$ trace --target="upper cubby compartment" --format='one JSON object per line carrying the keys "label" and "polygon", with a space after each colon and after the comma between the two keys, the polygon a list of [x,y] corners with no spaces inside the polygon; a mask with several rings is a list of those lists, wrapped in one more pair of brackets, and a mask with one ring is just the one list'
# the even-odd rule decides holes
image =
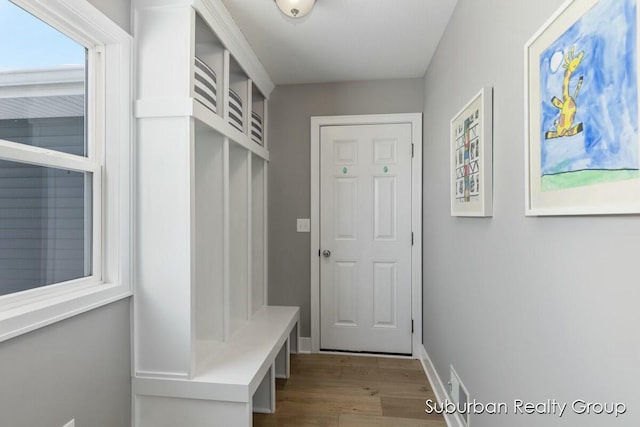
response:
{"label": "upper cubby compartment", "polygon": [[252,141],[266,148],[266,136],[267,128],[266,130],[267,116],[267,102],[266,98],[255,84],[252,87],[252,99],[250,123],[249,132],[249,136]]}
{"label": "upper cubby compartment", "polygon": [[244,134],[247,134],[248,124],[249,106],[251,99],[251,82],[246,74],[235,58],[229,54],[229,88],[227,102],[228,107],[226,117],[229,124]]}
{"label": "upper cubby compartment", "polygon": [[224,117],[225,107],[222,102],[223,98],[221,95],[225,90],[225,48],[217,37],[199,14],[195,13],[195,40],[193,78],[193,98],[218,115]]}
{"label": "upper cubby compartment", "polygon": [[223,137],[264,159],[269,160],[269,154],[263,141],[251,134],[260,133],[260,119],[263,138],[266,133],[266,100],[274,86],[264,68],[240,31],[235,25],[228,25],[234,21],[220,0],[132,0],[136,30],[138,79],[137,84],[136,117],[140,119],[147,118],[165,118],[192,117]]}

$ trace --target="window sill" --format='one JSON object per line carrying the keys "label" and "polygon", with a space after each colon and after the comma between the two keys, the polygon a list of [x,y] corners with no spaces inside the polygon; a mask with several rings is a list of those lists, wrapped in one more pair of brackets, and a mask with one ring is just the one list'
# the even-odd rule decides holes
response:
{"label": "window sill", "polygon": [[0,304],[0,342],[4,341],[69,318],[131,296],[132,294],[128,287],[117,284],[90,284],[59,292],[44,298],[35,298],[18,305],[8,305],[4,307]]}

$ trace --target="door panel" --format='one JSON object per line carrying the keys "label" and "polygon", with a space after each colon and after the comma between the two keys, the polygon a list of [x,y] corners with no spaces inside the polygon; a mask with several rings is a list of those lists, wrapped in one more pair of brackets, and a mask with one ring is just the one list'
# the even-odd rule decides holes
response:
{"label": "door panel", "polygon": [[335,235],[335,240],[353,240],[357,239],[357,226],[356,228],[358,213],[358,183],[356,178],[338,178],[335,180],[334,203],[335,209],[334,213]]}
{"label": "door panel", "polygon": [[374,265],[374,287],[373,291],[374,301],[374,327],[394,328],[397,327],[396,297],[397,289],[396,263],[375,262]]}
{"label": "door panel", "polygon": [[320,235],[321,249],[331,252],[321,258],[320,278],[321,318],[321,349],[330,350],[363,351],[410,354],[412,350],[411,339],[411,123],[387,125],[329,126],[321,127],[320,144],[320,209]]}
{"label": "door panel", "polygon": [[396,193],[396,177],[374,177],[374,225],[375,229],[374,236],[374,240],[396,240],[396,210],[397,206]]}
{"label": "door panel", "polygon": [[357,263],[353,262],[336,262],[334,271],[335,273],[335,300],[334,302],[336,309],[335,311],[336,315],[334,323],[335,326],[357,326],[357,283],[358,279],[357,268]]}

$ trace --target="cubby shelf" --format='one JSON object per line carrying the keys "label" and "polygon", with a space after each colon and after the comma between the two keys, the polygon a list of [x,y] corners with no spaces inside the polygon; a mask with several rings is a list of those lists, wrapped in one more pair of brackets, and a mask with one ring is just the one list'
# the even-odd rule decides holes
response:
{"label": "cubby shelf", "polygon": [[289,352],[297,350],[298,307],[267,307],[267,279],[268,97],[274,85],[220,0],[133,0],[137,53],[137,96],[134,110],[137,120],[137,208],[139,215],[137,225],[137,282],[134,303],[134,423],[136,427],[180,425],[179,415],[194,427],[216,425],[251,426],[251,410],[270,412],[274,411],[275,376],[287,376]]}

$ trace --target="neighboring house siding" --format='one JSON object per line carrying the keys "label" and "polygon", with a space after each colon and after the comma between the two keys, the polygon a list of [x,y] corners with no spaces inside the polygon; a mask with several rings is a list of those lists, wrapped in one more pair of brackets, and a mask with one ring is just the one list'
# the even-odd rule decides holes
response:
{"label": "neighboring house siding", "polygon": [[[36,166],[5,161],[0,161],[0,295],[85,276],[84,254],[85,248],[85,208],[84,204],[85,180],[83,175],[76,172],[49,169]],[[0,139],[76,154],[84,155],[84,117],[67,117],[60,118],[18,119],[0,120]]]}

